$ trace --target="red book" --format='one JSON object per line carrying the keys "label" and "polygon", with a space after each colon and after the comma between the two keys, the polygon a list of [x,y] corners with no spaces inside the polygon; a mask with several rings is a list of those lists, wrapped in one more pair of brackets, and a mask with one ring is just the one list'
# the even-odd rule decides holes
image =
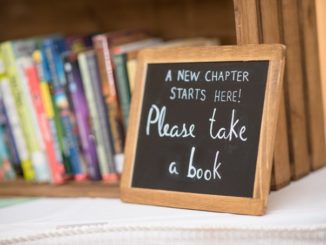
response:
{"label": "red book", "polygon": [[62,183],[64,180],[64,166],[62,162],[58,161],[56,155],[54,141],[53,141],[49,124],[43,103],[41,95],[40,81],[38,75],[36,66],[34,65],[32,61],[27,59],[24,68],[24,72],[25,72],[29,88],[28,89],[32,96],[32,101],[36,111],[37,119],[40,129],[44,143],[45,149],[47,155],[50,171],[51,169],[52,181],[53,183],[58,184]]}

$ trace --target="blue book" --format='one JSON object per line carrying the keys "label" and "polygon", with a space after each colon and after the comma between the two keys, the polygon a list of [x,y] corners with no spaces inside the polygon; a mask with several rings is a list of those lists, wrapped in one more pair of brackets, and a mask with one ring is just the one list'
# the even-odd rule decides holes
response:
{"label": "blue book", "polygon": [[66,82],[62,57],[62,54],[66,51],[65,40],[61,37],[52,37],[54,38],[43,39],[42,52],[44,55],[49,72],[48,74],[50,75],[48,79],[52,87],[52,91],[53,101],[57,112],[61,120],[64,140],[64,154],[69,158],[72,172],[76,180],[84,180],[86,177],[85,169],[83,165],[83,160],[80,153],[78,141],[78,136],[76,135],[74,115],[69,102],[68,96],[66,92]]}

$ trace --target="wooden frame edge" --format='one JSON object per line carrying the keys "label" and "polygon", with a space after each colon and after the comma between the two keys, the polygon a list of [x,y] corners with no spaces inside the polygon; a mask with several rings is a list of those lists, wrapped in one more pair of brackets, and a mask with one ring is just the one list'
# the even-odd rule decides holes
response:
{"label": "wooden frame edge", "polygon": [[[213,47],[187,48],[157,49],[151,49],[143,50],[139,55],[136,79],[139,83],[135,90],[132,100],[130,119],[130,128],[127,137],[125,153],[125,164],[121,184],[121,197],[122,201],[173,207],[235,213],[242,214],[261,215],[265,213],[269,191],[272,165],[273,147],[275,137],[278,111],[280,100],[285,57],[285,46],[278,44],[264,44],[260,45],[223,46]],[[243,61],[270,60],[268,71],[265,91],[265,95],[259,141],[253,198],[249,198],[190,193],[171,191],[137,188],[131,186],[134,163],[140,118],[143,101],[147,64],[151,63],[188,62],[193,62],[215,61]],[[217,51],[220,53],[217,57],[214,55]]]}

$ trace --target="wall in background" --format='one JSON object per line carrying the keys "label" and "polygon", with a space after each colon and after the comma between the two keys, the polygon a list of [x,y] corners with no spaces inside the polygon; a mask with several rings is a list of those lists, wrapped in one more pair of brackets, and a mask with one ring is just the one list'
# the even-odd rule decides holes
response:
{"label": "wall in background", "polygon": [[233,6],[233,1],[229,0],[127,0],[55,0],[51,1],[41,0],[1,0],[0,17],[0,40],[12,39],[34,35],[47,34],[55,32],[75,33],[99,32],[132,28],[145,28],[162,37],[169,38],[201,36],[221,38],[222,42],[227,44],[231,44],[235,43],[235,28]]}

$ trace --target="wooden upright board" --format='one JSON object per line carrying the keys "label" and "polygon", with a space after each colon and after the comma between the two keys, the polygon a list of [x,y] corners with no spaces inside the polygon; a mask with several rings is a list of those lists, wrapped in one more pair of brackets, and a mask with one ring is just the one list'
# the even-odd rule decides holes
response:
{"label": "wooden upright board", "polygon": [[121,196],[123,201],[184,208],[258,215],[265,213],[269,191],[273,150],[281,92],[285,50],[283,45],[244,45],[237,46],[160,49],[147,49],[140,54],[136,78],[139,85],[135,89],[131,107],[130,128],[128,132],[125,156],[125,165],[121,185]]}
{"label": "wooden upright board", "polygon": [[[274,159],[273,170],[273,177],[271,185],[272,190],[278,189],[286,185],[290,182],[291,178],[290,165],[289,151],[288,136],[288,130],[286,118],[285,95],[284,86],[283,86],[279,116],[278,124],[277,129],[277,135],[275,141]],[[261,18],[261,29],[262,43],[281,43],[281,35],[279,25],[280,27],[279,5],[277,1],[273,0],[258,0],[258,6],[259,14]]]}
{"label": "wooden upright board", "polygon": [[309,148],[311,156],[311,169],[318,169],[326,164],[325,127],[323,115],[324,113],[323,109],[322,92],[321,80],[320,73],[318,41],[317,32],[316,13],[315,0],[300,0],[298,2],[300,26],[301,28],[302,48],[304,73],[306,97],[308,105],[308,111],[307,115],[308,121]]}
{"label": "wooden upright board", "polygon": [[[235,14],[237,38],[237,43],[240,44],[276,43],[280,43],[279,17],[278,14],[277,1],[271,0],[234,0]],[[281,91],[283,95],[281,99],[278,124],[277,127],[277,133],[275,141],[275,146],[273,164],[273,172],[271,184],[271,189],[277,189],[289,183],[291,178],[289,156],[289,152],[285,106],[284,91]]]}
{"label": "wooden upright board", "polygon": [[283,42],[287,47],[286,65],[285,74],[285,87],[286,95],[287,113],[290,153],[290,161],[292,165],[292,178],[297,179],[309,173],[310,171],[310,158],[308,149],[307,116],[305,101],[306,101],[304,86],[302,52],[300,41],[299,16],[298,0],[280,0],[280,5],[279,9],[281,16],[281,28],[283,31]]}
{"label": "wooden upright board", "polygon": [[325,113],[326,105],[326,24],[325,26],[326,20],[326,1],[324,0],[317,0],[315,1],[316,5],[317,23],[318,43],[319,55],[321,78],[323,100],[324,114],[324,124],[326,121],[326,111]]}

